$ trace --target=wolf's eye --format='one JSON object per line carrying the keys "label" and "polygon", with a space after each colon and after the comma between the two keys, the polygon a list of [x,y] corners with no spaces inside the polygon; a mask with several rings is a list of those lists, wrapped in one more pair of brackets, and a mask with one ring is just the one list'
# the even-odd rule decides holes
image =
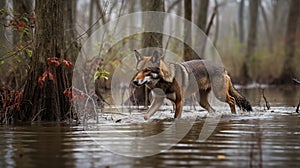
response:
{"label": "wolf's eye", "polygon": [[147,73],[151,72],[151,69],[147,68],[143,70],[145,71],[143,72]]}

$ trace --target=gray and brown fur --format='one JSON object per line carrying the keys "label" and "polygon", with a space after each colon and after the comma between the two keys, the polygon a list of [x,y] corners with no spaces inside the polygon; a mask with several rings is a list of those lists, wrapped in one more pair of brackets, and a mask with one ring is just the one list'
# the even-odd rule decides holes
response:
{"label": "gray and brown fur", "polygon": [[210,112],[215,111],[210,105],[208,101],[208,95],[212,89],[215,95],[220,101],[227,102],[229,105],[232,113],[236,113],[235,105],[246,111],[252,111],[252,108],[250,104],[238,91],[234,89],[229,76],[223,67],[217,65],[210,61],[204,60],[195,60],[179,63],[167,63],[162,60],[157,51],[154,52],[152,56],[144,56],[135,50],[135,54],[137,61],[136,69],[138,71],[132,81],[134,85],[139,86],[145,85],[152,91],[152,102],[146,115],[145,113],[144,119],[149,119],[159,108],[162,104],[165,97],[175,104],[175,113],[174,118],[181,118],[182,109],[184,104],[184,99],[198,92],[200,97],[199,104],[204,108]]}

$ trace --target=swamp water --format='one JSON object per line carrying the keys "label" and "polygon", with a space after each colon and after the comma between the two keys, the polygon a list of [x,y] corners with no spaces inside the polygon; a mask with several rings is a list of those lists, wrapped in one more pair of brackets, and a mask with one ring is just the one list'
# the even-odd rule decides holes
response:
{"label": "swamp water", "polygon": [[[254,106],[254,113],[240,113],[232,116],[229,112],[223,114],[208,138],[204,140],[199,140],[199,136],[205,122],[206,111],[187,110],[182,117],[191,116],[195,119],[192,124],[182,124],[190,127],[189,131],[178,143],[172,144],[168,150],[164,150],[155,155],[143,157],[126,157],[115,152],[111,152],[105,147],[112,146],[122,148],[126,151],[137,147],[132,142],[132,137],[152,136],[162,132],[172,126],[175,122],[172,118],[173,113],[167,110],[159,112],[150,121],[142,121],[142,112],[136,111],[131,112],[130,117],[125,117],[104,113],[98,124],[106,129],[100,130],[88,130],[81,124],[77,126],[71,126],[61,123],[22,123],[10,126],[0,125],[0,167],[80,167],[194,167],[300,167],[300,114],[295,112],[300,96],[299,89],[290,89],[266,88],[264,93],[271,106],[270,111],[265,109],[260,89],[252,89],[242,90],[243,94],[249,99]],[[174,135],[169,133],[164,135],[165,141],[156,145],[162,148],[166,147]],[[130,135],[126,138],[116,136],[115,132]],[[142,145],[149,146],[151,142],[147,141]],[[181,123],[188,122],[184,118]]]}

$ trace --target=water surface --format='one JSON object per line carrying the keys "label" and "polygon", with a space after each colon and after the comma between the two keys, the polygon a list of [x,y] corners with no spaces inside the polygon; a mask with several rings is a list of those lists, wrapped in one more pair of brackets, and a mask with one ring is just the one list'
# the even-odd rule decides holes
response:
{"label": "water surface", "polygon": [[[61,123],[23,123],[10,126],[0,126],[0,167],[119,167],[236,167],[300,167],[300,115],[295,112],[295,107],[300,98],[298,90],[282,91],[271,88],[264,92],[271,105],[271,110],[265,110],[264,104],[259,95],[259,90],[241,90],[254,104],[255,111],[251,113],[240,113],[236,115],[225,113],[207,140],[201,142],[198,138],[201,130],[205,121],[205,112],[201,111],[189,111],[184,113],[185,116],[195,116],[197,119],[192,125],[191,129],[183,139],[171,148],[156,155],[140,158],[123,156],[106,150],[102,145],[115,145],[129,150],[132,146],[130,138],[121,139],[115,136],[114,132],[119,131],[125,134],[133,136],[149,136],[157,134],[171,126],[175,121],[168,116],[168,112],[160,112],[165,115],[157,114],[158,118],[145,122],[144,121],[136,122],[127,118],[124,118],[116,123],[116,119],[112,120],[105,118],[99,121],[104,126],[108,126],[105,132],[105,136],[95,141],[94,135],[100,134],[97,131],[93,132],[85,131],[83,125],[71,126]],[[137,111],[131,114],[133,117],[142,118],[142,114]],[[166,143],[157,144],[163,147],[168,141],[166,136]]]}

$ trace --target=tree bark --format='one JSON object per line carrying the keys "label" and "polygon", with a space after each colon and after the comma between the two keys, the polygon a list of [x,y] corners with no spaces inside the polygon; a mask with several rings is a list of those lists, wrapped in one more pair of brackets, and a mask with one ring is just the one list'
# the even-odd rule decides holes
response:
{"label": "tree bark", "polygon": [[243,65],[243,71],[242,69],[243,75],[243,79],[242,83],[244,84],[252,81],[249,70],[249,64],[255,52],[256,44],[257,36],[256,38],[257,32],[257,26],[258,14],[259,0],[252,0],[250,1],[249,2],[249,13],[250,17],[249,28],[247,44],[247,49],[245,57],[245,61]]}
{"label": "tree bark", "polygon": [[281,75],[280,76],[278,82],[280,84],[290,84],[294,81],[291,80],[296,77],[295,63],[294,59],[296,48],[296,40],[297,36],[296,36],[298,25],[300,14],[300,1],[298,0],[291,0],[288,16],[287,26],[285,38],[285,59]]}
{"label": "tree bark", "polygon": [[[22,113],[20,113],[19,119],[24,120],[37,120],[60,121],[69,117],[68,113],[70,108],[70,100],[63,94],[66,89],[71,87],[69,81],[64,64],[57,66],[46,62],[50,59],[65,59],[64,51],[65,47],[64,24],[64,16],[65,2],[60,0],[45,0],[43,1],[36,1],[36,19],[35,42],[31,67],[28,79],[25,86],[22,104]],[[45,72],[51,73],[54,77],[52,80],[50,76],[46,76],[42,84],[40,79]]]}

